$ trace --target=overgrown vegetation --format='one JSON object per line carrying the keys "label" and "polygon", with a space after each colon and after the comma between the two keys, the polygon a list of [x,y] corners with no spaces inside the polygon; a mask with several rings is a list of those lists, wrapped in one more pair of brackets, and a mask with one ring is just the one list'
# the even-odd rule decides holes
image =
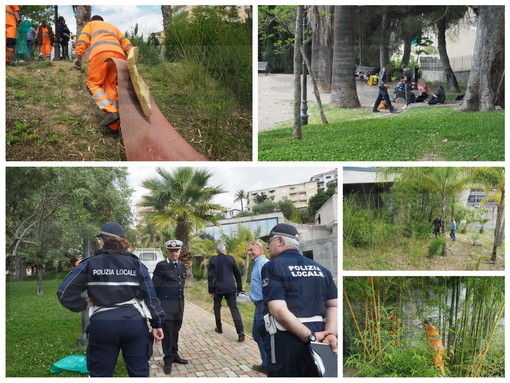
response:
{"label": "overgrown vegetation", "polygon": [[345,114],[353,118],[342,118],[343,109],[335,112],[336,118],[327,125],[313,123],[302,128],[303,140],[292,140],[292,127],[259,132],[259,160],[264,161],[416,161],[424,160],[463,161],[504,161],[504,111],[480,112],[472,113],[456,111],[454,106],[414,108],[402,114],[383,118],[373,118],[373,112],[366,110],[346,110]]}
{"label": "overgrown vegetation", "polygon": [[[139,71],[149,85],[152,94],[163,114],[179,133],[198,151],[210,160],[248,161],[252,159],[252,60],[251,23],[242,24],[235,16],[224,13],[227,8],[234,12],[236,7],[195,7],[193,17],[188,20],[186,11],[175,18],[168,32],[165,46],[160,45],[155,36],[140,36],[137,26],[126,34],[132,43],[139,48]],[[32,62],[26,65],[6,68],[7,130],[7,160],[72,161],[117,161],[126,160],[121,139],[97,126],[104,115],[95,105],[85,86],[87,66],[82,73],[73,69],[71,62]],[[171,61],[164,58],[164,50]]]}
{"label": "overgrown vegetation", "polygon": [[199,65],[200,70],[205,71],[221,84],[229,88],[241,105],[251,108],[252,98],[252,27],[251,22],[241,23],[237,17],[237,10],[233,7],[210,7],[201,6],[193,8],[193,15],[190,19],[185,12],[174,17],[169,28],[165,31],[166,35],[165,44],[167,57],[172,61],[179,61],[192,62]]}
{"label": "overgrown vegetation", "polygon": [[[503,245],[500,235],[504,218],[500,210],[504,205],[504,187],[500,183],[504,178],[504,170],[500,168],[378,168],[378,183],[368,191],[362,192],[356,189],[345,192],[343,204],[344,269],[372,269],[370,270],[395,269],[444,269],[471,270],[488,269],[495,270],[504,268],[504,257],[497,257],[499,247]],[[480,204],[490,206],[496,214],[482,216],[482,212],[476,213],[477,208],[469,207],[460,202],[461,192],[471,188],[484,190],[486,194]],[[445,237],[450,231],[450,218],[454,216],[458,223],[457,242]],[[485,225],[489,219],[493,222],[493,228],[481,231],[478,226],[467,226],[477,222]],[[434,240],[434,220],[440,221],[440,229]]]}
{"label": "overgrown vegetation", "polygon": [[502,320],[504,313],[504,277],[345,277],[344,282],[344,354],[345,366],[353,367],[358,377],[433,377],[441,375],[439,365],[432,361],[437,352],[422,326],[425,319],[438,330],[439,338],[445,349],[442,356],[446,377],[504,377],[504,324]]}

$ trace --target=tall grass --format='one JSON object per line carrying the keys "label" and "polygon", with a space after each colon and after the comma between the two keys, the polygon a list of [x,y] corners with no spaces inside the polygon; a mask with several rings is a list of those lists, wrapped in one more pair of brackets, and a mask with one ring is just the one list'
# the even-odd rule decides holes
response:
{"label": "tall grass", "polygon": [[383,245],[396,239],[400,230],[398,226],[391,224],[387,216],[383,211],[377,210],[363,209],[357,199],[354,195],[345,196],[343,207],[344,243],[356,247],[378,247]]}
{"label": "tall grass", "polygon": [[243,23],[215,7],[195,7],[191,18],[185,13],[176,16],[165,32],[166,36],[165,41],[167,59],[171,61],[187,61],[200,64],[203,70],[207,72],[225,86],[233,93],[241,105],[252,105],[252,42],[251,23]]}

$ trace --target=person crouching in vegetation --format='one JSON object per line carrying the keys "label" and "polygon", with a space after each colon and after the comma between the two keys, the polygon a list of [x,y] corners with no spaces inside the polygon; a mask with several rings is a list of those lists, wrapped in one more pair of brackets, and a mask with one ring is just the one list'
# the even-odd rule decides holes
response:
{"label": "person crouching in vegetation", "polygon": [[445,376],[445,371],[443,359],[445,348],[443,345],[442,340],[436,327],[430,324],[429,320],[423,320],[423,328],[426,332],[426,335],[428,339],[430,349],[433,353],[433,365],[439,368],[442,376]]}
{"label": "person crouching in vegetation", "polygon": [[120,124],[120,118],[118,106],[117,75],[117,70],[114,62],[110,60],[104,61],[109,58],[117,58],[125,60],[133,46],[129,40],[113,25],[105,22],[101,16],[97,15],[92,17],[90,22],[85,25],[76,43],[76,59],[74,63],[75,67],[81,70],[82,64],[82,57],[85,53],[87,48],[91,47],[88,66],[88,79],[86,85],[94,100],[97,106],[107,114],[100,123],[100,127],[108,127],[113,131],[118,131]]}

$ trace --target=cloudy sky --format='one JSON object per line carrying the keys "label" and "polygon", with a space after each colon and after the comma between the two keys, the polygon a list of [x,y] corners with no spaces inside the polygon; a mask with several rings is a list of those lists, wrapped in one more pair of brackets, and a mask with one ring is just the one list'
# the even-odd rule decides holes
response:
{"label": "cloudy sky", "polygon": [[[207,169],[213,173],[209,183],[212,186],[221,186],[227,192],[216,197],[212,202],[220,204],[227,208],[235,208],[240,209],[240,202],[234,203],[234,196],[236,192],[242,189],[248,191],[305,182],[309,181],[312,176],[319,173],[323,173],[335,169],[332,167],[306,167],[302,166],[298,167],[292,166],[285,167],[267,166],[245,166],[239,167],[231,166],[227,167],[219,165],[220,166],[200,167],[202,169]],[[135,191],[133,194],[133,204],[139,202],[142,195],[147,194],[148,190],[141,187],[143,180],[158,176],[154,167],[129,167],[129,174],[128,181],[130,185]],[[165,168],[171,170],[177,167],[166,166]]]}
{"label": "cloudy sky", "polygon": [[[119,5],[109,6],[92,5],[92,15],[98,14],[102,16],[106,22],[113,24],[123,33],[127,32],[132,32],[138,22],[139,33],[146,37],[153,32],[157,32],[162,30],[162,18],[160,5],[144,6],[138,6],[134,5],[124,6]],[[58,8],[59,15],[64,17],[69,28],[74,35],[76,32],[76,26],[74,14],[71,5],[60,5]]]}

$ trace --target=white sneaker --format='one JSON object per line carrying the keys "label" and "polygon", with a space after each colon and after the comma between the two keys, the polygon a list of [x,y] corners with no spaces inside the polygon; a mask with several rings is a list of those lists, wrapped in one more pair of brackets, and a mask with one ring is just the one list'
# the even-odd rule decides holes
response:
{"label": "white sneaker", "polygon": [[409,105],[404,105],[402,108],[402,110],[405,110],[409,108]]}

